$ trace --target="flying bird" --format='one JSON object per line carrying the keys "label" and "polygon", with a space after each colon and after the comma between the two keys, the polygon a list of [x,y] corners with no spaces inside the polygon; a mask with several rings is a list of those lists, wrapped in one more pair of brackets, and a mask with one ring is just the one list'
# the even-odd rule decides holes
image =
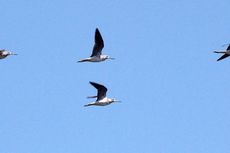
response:
{"label": "flying bird", "polygon": [[219,61],[223,59],[228,57],[229,55],[230,57],[230,43],[225,51],[214,51],[214,53],[219,53],[224,54],[218,59],[216,60]]}
{"label": "flying bird", "polygon": [[114,102],[121,102],[117,100],[116,100],[113,98],[107,98],[106,96],[107,88],[104,86],[100,84],[93,82],[88,82],[97,89],[97,95],[95,96],[90,96],[87,98],[97,98],[95,102],[92,102],[88,104],[84,105],[85,106],[94,106],[92,105],[99,106],[103,106],[108,105]]}
{"label": "flying bird", "polygon": [[104,61],[108,59],[114,59],[107,55],[103,55],[102,52],[103,47],[104,49],[104,42],[102,37],[98,29],[99,28],[96,28],[95,35],[95,42],[91,56],[88,58],[83,59],[78,61],[79,62],[99,62]]}
{"label": "flying bird", "polygon": [[6,49],[1,49],[3,50],[0,50],[0,59],[6,58],[8,55],[18,55],[9,51],[4,50]]}

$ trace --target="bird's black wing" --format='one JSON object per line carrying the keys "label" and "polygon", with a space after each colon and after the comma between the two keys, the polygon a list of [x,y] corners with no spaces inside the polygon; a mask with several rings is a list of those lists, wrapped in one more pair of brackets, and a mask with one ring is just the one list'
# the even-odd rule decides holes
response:
{"label": "bird's black wing", "polygon": [[228,50],[226,51],[230,50],[230,45],[229,45],[226,50]]}
{"label": "bird's black wing", "polygon": [[104,42],[102,37],[98,29],[99,28],[96,28],[95,35],[95,42],[92,53],[90,57],[101,55],[102,50],[104,46]]}
{"label": "bird's black wing", "polygon": [[90,82],[91,85],[95,87],[98,91],[97,92],[97,100],[95,101],[98,101],[104,98],[105,97],[106,97],[107,88],[104,86],[100,84],[94,82]]}
{"label": "bird's black wing", "polygon": [[230,57],[230,55],[226,54],[222,55],[217,61],[219,61],[223,59],[228,57],[229,55]]}

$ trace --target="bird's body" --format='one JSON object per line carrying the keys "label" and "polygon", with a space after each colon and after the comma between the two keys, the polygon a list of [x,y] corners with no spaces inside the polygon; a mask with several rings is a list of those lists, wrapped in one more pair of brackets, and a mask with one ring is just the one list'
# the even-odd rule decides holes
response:
{"label": "bird's body", "polygon": [[100,84],[94,82],[90,82],[91,85],[95,87],[98,91],[97,92],[97,96],[90,96],[87,98],[96,98],[98,99],[94,102],[92,102],[88,104],[84,105],[85,106],[105,106],[110,104],[114,102],[120,102],[112,98],[107,98],[106,96],[107,88],[104,86]]}
{"label": "bird's body", "polygon": [[93,106],[91,105],[100,106],[105,106],[111,104],[113,101],[113,99],[105,97],[105,98],[102,99],[102,100],[94,102],[84,105],[85,106]]}
{"label": "bird's body", "polygon": [[18,55],[16,54],[15,54],[9,51],[4,50],[6,49],[1,49],[3,50],[0,50],[0,59],[3,59],[10,55]]}
{"label": "bird's body", "polygon": [[102,50],[104,47],[104,42],[102,37],[98,29],[99,28],[96,28],[95,35],[95,42],[91,56],[88,58],[83,59],[78,61],[79,62],[98,62],[105,61],[107,59],[115,59],[113,58],[112,58],[107,55],[102,55]]}
{"label": "bird's body", "polygon": [[97,56],[93,56],[88,58],[83,59],[77,62],[100,62],[105,60],[109,58],[108,55],[101,55]]}
{"label": "bird's body", "polygon": [[223,54],[219,59],[216,60],[219,61],[230,56],[230,44],[225,51],[214,51],[214,53],[218,53]]}

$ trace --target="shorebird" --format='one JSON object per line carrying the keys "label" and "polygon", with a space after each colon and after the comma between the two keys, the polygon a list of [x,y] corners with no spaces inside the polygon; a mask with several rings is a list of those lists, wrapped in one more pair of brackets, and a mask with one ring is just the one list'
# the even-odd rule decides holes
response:
{"label": "shorebird", "polygon": [[113,98],[107,98],[106,96],[107,88],[104,86],[100,84],[93,82],[91,82],[89,83],[97,89],[97,96],[89,96],[86,98],[96,98],[98,99],[94,102],[92,102],[88,104],[84,105],[85,106],[94,106],[92,105],[99,106],[103,106],[108,105],[114,102],[121,102],[117,100],[116,100]]}
{"label": "shorebird", "polygon": [[9,55],[18,55],[9,51],[4,50],[6,49],[1,49],[3,50],[0,50],[0,59],[2,59],[8,56]]}
{"label": "shorebird", "polygon": [[79,62],[99,62],[104,61],[108,59],[114,59],[107,55],[102,55],[102,50],[104,46],[104,42],[102,37],[98,29],[99,28],[96,28],[95,33],[95,40],[94,40],[95,42],[91,56],[88,58],[83,59],[78,61]]}
{"label": "shorebird", "polygon": [[225,51],[214,51],[214,53],[221,53],[225,55],[223,55],[218,59],[216,60],[219,61],[223,59],[228,57],[229,55],[230,57],[230,43]]}

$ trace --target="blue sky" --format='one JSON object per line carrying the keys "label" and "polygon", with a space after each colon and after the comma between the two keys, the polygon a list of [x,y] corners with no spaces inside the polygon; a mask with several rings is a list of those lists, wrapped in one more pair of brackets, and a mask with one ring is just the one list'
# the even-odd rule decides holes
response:
{"label": "blue sky", "polygon": [[[0,61],[1,76],[0,127],[0,153],[91,153],[95,152],[106,153],[115,153],[119,152],[136,153],[230,153],[230,147],[230,102],[229,97],[230,83],[228,83],[230,70],[230,58],[216,63],[220,55],[214,54],[213,50],[224,49],[223,44],[230,43],[229,18],[229,0],[205,0],[181,1],[161,0],[143,1],[139,0],[129,1],[106,1],[100,0],[76,1],[72,0],[58,1],[0,0],[1,17],[0,40],[0,48],[4,48],[19,54],[18,56],[12,56]],[[104,39],[105,44],[104,53],[116,58],[116,60],[99,63],[75,63],[79,59],[90,56],[93,44],[95,27],[98,27]],[[120,104],[112,104],[106,107],[83,107],[83,105],[91,101],[87,96],[96,94],[96,90],[87,82],[92,81],[104,84],[109,89],[108,96],[121,100]]]}

